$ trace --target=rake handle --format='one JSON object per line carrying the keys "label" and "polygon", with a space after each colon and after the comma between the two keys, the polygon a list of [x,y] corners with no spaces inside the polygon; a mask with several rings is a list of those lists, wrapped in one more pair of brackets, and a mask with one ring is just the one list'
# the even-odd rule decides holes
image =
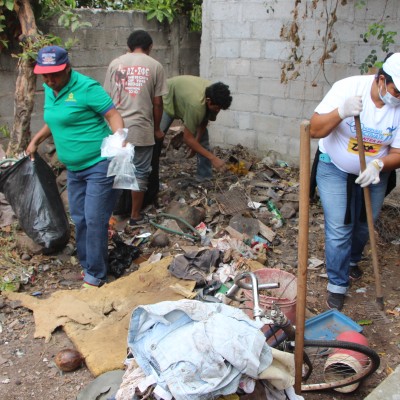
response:
{"label": "rake handle", "polygon": [[[382,291],[381,276],[380,276],[377,252],[376,240],[375,239],[374,224],[372,210],[371,198],[369,188],[368,186],[363,188],[364,193],[364,197],[367,219],[368,226],[369,236],[371,247],[372,261],[375,280],[376,301],[382,311],[384,307],[384,303]],[[366,164],[364,147],[363,142],[361,124],[359,115],[354,117],[356,130],[358,149],[361,171],[364,171],[366,168]]]}

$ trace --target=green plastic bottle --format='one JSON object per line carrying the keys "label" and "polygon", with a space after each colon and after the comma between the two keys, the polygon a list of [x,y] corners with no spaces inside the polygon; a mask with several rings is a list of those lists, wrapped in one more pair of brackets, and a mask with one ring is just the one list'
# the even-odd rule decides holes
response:
{"label": "green plastic bottle", "polygon": [[274,220],[274,227],[277,228],[281,227],[283,225],[284,221],[284,220],[281,213],[272,200],[268,200],[266,204],[267,205],[267,209],[274,215],[273,222]]}

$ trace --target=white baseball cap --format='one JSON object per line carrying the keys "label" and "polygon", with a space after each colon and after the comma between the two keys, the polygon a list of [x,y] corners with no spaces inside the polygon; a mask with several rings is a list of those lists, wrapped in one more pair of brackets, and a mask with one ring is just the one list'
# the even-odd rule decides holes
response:
{"label": "white baseball cap", "polygon": [[400,92],[400,53],[394,53],[385,61],[382,67],[385,73],[386,73],[391,76],[392,79],[398,91],[399,90]]}

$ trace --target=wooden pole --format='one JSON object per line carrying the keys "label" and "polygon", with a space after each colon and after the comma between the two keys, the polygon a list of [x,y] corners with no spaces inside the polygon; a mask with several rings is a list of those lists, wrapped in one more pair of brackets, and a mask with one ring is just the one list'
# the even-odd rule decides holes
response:
{"label": "wooden pole", "polygon": [[309,228],[309,205],[310,183],[310,144],[309,121],[302,121],[300,127],[300,184],[299,209],[298,255],[297,284],[296,316],[295,355],[295,392],[300,395],[301,391],[302,371],[303,361],[304,337],[305,323],[306,296],[307,280],[308,254]]}
{"label": "wooden pole", "polygon": [[[376,300],[380,309],[383,310],[384,308],[384,303],[382,291],[381,278],[379,270],[376,241],[375,238],[374,225],[371,201],[369,186],[363,188],[364,192],[364,198],[366,211],[370,242],[372,258],[373,269],[375,278]],[[361,124],[359,116],[354,116],[355,121],[357,140],[361,171],[365,171],[366,167],[365,155],[363,142]]]}

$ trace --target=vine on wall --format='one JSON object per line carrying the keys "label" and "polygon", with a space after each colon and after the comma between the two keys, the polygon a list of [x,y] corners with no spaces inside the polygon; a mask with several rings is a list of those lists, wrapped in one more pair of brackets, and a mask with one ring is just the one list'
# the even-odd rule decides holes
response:
{"label": "vine on wall", "polygon": [[[312,85],[315,86],[317,78],[321,72],[327,82],[328,80],[325,74],[325,67],[326,61],[332,58],[332,54],[337,50],[337,39],[338,35],[334,28],[337,21],[337,12],[340,6],[348,6],[348,0],[316,0],[308,1],[294,0],[294,6],[291,12],[292,16],[291,21],[281,27],[280,38],[290,43],[289,55],[281,67],[281,83],[288,83],[288,81],[297,79],[301,74],[302,69],[317,61],[319,67],[312,79]],[[382,16],[380,20],[374,23],[369,25],[367,31],[360,35],[364,43],[367,43],[372,37],[378,42],[377,46],[386,53],[389,51],[389,46],[394,43],[394,37],[397,32],[387,30],[383,21],[388,0],[386,0],[382,7]],[[312,18],[320,24],[316,27],[319,40],[309,47],[304,46],[306,40],[302,24],[309,23]],[[370,52],[363,62],[359,67],[361,73],[366,73],[369,67],[375,66],[380,67],[383,62],[378,59],[376,49],[372,48]],[[366,1],[362,0],[358,0],[353,4],[357,8],[365,8],[368,12]]]}
{"label": "vine on wall", "polygon": [[[324,0],[313,0],[309,3],[302,4],[301,0],[295,0],[294,9],[292,10],[293,20],[288,24],[283,26],[281,30],[280,37],[290,43],[290,53],[287,61],[282,64],[281,71],[281,82],[286,83],[291,80],[295,80],[300,75],[303,65],[307,66],[311,64],[312,58],[317,51],[321,53],[318,62],[319,68],[313,80],[313,83],[321,70],[325,77],[325,61],[331,58],[332,54],[337,48],[336,38],[334,34],[334,26],[337,19],[337,10],[339,5],[343,6],[347,5],[347,0],[333,0],[328,6],[328,2]],[[313,45],[307,55],[305,50],[302,44],[305,40],[304,34],[300,34],[301,28],[301,22],[313,17],[318,16],[324,23],[323,27],[317,29],[317,34],[321,41]],[[318,3],[322,3],[322,9],[319,11]],[[319,12],[319,16],[315,14]]]}

